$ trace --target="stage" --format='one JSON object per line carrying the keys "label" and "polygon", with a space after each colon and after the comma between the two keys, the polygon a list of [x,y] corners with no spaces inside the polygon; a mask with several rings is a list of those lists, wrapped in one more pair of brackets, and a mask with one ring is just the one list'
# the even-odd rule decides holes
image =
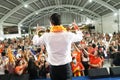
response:
{"label": "stage", "polygon": [[[71,79],[74,80],[120,80],[120,77],[113,77],[103,78],[99,78],[91,79],[88,77],[75,77]],[[50,79],[34,79],[37,80],[52,80]]]}

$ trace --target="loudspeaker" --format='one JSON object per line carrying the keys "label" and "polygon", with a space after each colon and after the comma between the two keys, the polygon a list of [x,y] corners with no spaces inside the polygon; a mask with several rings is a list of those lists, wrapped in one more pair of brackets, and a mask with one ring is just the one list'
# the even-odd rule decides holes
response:
{"label": "loudspeaker", "polygon": [[108,72],[107,68],[98,68],[94,69],[89,69],[88,72],[88,77],[91,78],[98,78],[109,77],[110,76]]}
{"label": "loudspeaker", "polygon": [[6,74],[4,75],[0,75],[0,80],[29,80],[29,74],[25,74],[18,76],[20,75],[10,74]]}
{"label": "loudspeaker", "polygon": [[29,74],[25,74],[21,75],[12,74],[10,78],[10,80],[29,80]]}
{"label": "loudspeaker", "polygon": [[119,76],[120,76],[120,67],[111,67],[109,68],[110,70],[110,74],[112,77],[116,76],[114,77]]}
{"label": "loudspeaker", "polygon": [[0,80],[10,80],[10,75],[6,75],[8,74],[4,75],[0,75]]}

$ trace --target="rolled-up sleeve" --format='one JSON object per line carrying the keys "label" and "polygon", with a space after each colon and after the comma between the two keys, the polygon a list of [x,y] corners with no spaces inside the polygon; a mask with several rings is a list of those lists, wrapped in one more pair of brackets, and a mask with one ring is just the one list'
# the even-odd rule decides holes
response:
{"label": "rolled-up sleeve", "polygon": [[44,41],[43,36],[39,37],[38,35],[34,35],[33,40],[32,38],[33,44],[34,45],[43,45],[44,43]]}
{"label": "rolled-up sleeve", "polygon": [[83,33],[80,31],[76,31],[76,34],[73,33],[72,42],[74,42],[81,41],[83,38]]}

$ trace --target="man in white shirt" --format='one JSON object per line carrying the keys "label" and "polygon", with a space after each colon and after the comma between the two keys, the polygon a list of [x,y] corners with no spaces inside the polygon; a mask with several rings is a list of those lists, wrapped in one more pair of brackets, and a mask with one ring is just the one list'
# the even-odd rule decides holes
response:
{"label": "man in white shirt", "polygon": [[[71,52],[71,45],[74,41],[75,42],[82,40],[82,37],[83,35],[81,31],[76,30],[76,34],[74,33],[69,32],[65,31],[64,27],[61,24],[61,16],[59,14],[55,13],[52,16],[51,14],[50,21],[52,26],[51,28],[51,32],[49,33],[45,33],[40,37],[37,35],[34,35],[33,40],[33,44],[36,45],[45,45],[46,47],[46,48],[48,55],[48,61],[50,64],[50,75],[52,80],[70,80],[72,79],[72,75],[70,63],[72,61]],[[38,34],[41,29],[37,27],[36,32]]]}

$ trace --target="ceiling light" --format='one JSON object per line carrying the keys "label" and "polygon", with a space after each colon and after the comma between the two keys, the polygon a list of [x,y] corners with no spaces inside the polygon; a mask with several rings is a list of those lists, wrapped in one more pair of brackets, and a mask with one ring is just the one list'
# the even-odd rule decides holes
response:
{"label": "ceiling light", "polygon": [[114,12],[114,16],[117,16],[119,14],[115,13]]}
{"label": "ceiling light", "polygon": [[25,32],[24,28],[22,31]]}
{"label": "ceiling light", "polygon": [[26,4],[24,4],[24,7],[27,8],[29,6]]}
{"label": "ceiling light", "polygon": [[34,13],[37,15],[38,13],[39,12]]}
{"label": "ceiling light", "polygon": [[92,1],[93,0],[89,0],[90,4]]}
{"label": "ceiling light", "polygon": [[23,26],[21,23],[20,26]]}
{"label": "ceiling light", "polygon": [[88,20],[84,23],[87,25],[91,23],[90,20]]}
{"label": "ceiling light", "polygon": [[80,10],[83,11],[83,9]]}

